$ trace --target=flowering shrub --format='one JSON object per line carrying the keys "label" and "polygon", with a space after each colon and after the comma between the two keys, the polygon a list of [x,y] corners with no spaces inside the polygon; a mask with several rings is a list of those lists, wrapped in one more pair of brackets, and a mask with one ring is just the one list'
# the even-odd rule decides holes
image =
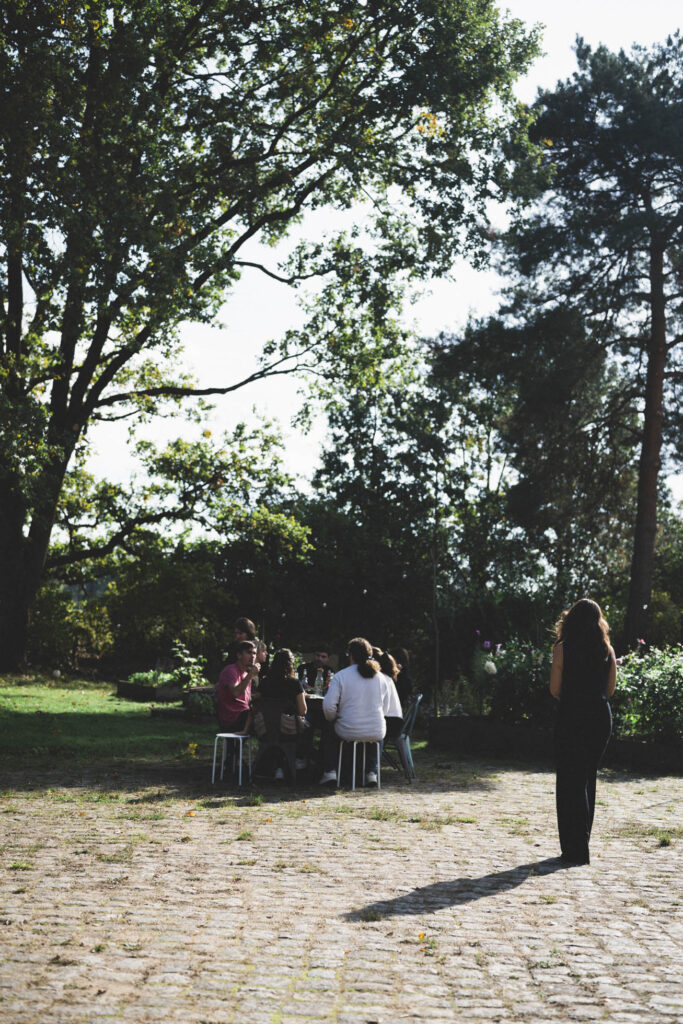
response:
{"label": "flowering shrub", "polygon": [[495,719],[512,723],[530,721],[548,725],[552,719],[552,699],[548,694],[549,671],[549,652],[540,651],[528,643],[513,638],[504,645],[493,645],[486,639],[474,655],[471,674],[471,687],[472,699],[467,710],[480,714],[488,714]]}
{"label": "flowering shrub", "polygon": [[495,672],[489,678],[486,707],[490,715],[495,719],[512,723],[531,722],[541,725],[550,725],[553,717],[553,702],[548,690],[550,663],[550,653],[536,648],[529,643],[514,638],[485,652],[484,670],[488,661],[494,664]]}
{"label": "flowering shrub", "polygon": [[[647,649],[642,642],[637,650],[618,660],[617,688],[611,702],[614,718],[614,735],[618,738],[637,738],[650,741],[683,741],[683,650],[681,646]],[[548,690],[552,652],[536,649],[528,643],[513,639],[494,648],[486,641],[475,654],[472,669],[472,699],[467,711],[489,715],[494,719],[511,723],[532,722],[541,725],[549,725],[554,721],[556,705]]]}
{"label": "flowering shrub", "polygon": [[646,649],[641,648],[618,660],[617,675],[617,689],[611,701],[614,717],[614,732],[620,738],[634,737],[653,741],[672,740],[683,741],[683,648],[679,646]]}

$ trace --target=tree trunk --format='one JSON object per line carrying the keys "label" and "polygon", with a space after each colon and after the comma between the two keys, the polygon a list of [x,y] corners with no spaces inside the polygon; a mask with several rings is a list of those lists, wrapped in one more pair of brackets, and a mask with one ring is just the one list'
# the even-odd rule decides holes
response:
{"label": "tree trunk", "polygon": [[[31,606],[42,580],[58,500],[64,477],[66,459],[62,459],[43,473],[41,482],[38,486],[41,497],[34,507],[31,527],[27,537],[24,532],[26,509],[23,497],[19,496],[19,483],[15,488],[10,484],[0,498],[0,671],[18,670],[25,664]],[[2,482],[7,485],[10,477],[6,474]]]}
{"label": "tree trunk", "polygon": [[20,668],[24,660],[27,636],[29,603],[26,587],[27,582],[26,561],[26,540],[23,534],[23,523],[24,511],[22,502],[11,493],[6,492],[0,501],[0,672]]}
{"label": "tree trunk", "polygon": [[432,613],[434,636],[434,698],[433,702],[436,716],[438,716],[439,710],[441,664],[440,651],[441,644],[438,607],[438,549],[435,529],[435,535],[431,552],[432,570]]}
{"label": "tree trunk", "polygon": [[640,639],[647,639],[649,611],[652,589],[657,518],[657,492],[660,468],[663,431],[663,405],[664,377],[667,355],[663,263],[663,250],[653,245],[650,258],[651,314],[651,333],[648,353],[643,434],[638,480],[638,500],[625,631],[625,640],[629,647],[635,646]]}

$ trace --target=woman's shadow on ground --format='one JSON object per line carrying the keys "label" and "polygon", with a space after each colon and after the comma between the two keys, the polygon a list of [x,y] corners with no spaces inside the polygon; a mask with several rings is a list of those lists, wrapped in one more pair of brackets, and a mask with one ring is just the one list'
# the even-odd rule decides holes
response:
{"label": "woman's shadow on ground", "polygon": [[417,888],[401,896],[368,904],[344,915],[346,919],[353,921],[377,920],[386,917],[430,913],[449,907],[466,904],[520,886],[530,877],[548,874],[571,866],[557,857],[529,863],[476,878],[467,877],[435,883]]}

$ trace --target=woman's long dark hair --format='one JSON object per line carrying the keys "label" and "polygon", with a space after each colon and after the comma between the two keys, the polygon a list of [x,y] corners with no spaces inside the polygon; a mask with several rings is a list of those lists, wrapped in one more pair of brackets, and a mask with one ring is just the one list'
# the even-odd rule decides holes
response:
{"label": "woman's long dark hair", "polygon": [[269,683],[275,682],[276,684],[287,679],[296,678],[294,659],[293,652],[285,647],[276,651],[274,655],[268,671],[268,677]]}
{"label": "woman's long dark hair", "polygon": [[408,650],[402,647],[398,647],[390,649],[389,653],[400,667],[406,671],[409,667],[409,662],[410,660]]}
{"label": "woman's long dark hair", "polygon": [[393,656],[389,653],[383,651],[379,658],[380,671],[396,682],[399,672],[398,666]]}
{"label": "woman's long dark hair", "polygon": [[610,654],[609,627],[597,602],[587,598],[582,598],[562,613],[555,626],[557,642],[580,643],[604,659]]}
{"label": "woman's long dark hair", "polygon": [[369,642],[363,638],[353,638],[348,645],[348,653],[355,663],[361,675],[365,678],[372,678],[379,673],[380,667],[378,663],[372,659],[372,648]]}

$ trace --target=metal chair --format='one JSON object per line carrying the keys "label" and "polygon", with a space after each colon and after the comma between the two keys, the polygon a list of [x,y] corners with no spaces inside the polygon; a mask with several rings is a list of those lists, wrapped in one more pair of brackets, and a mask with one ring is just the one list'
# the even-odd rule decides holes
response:
{"label": "metal chair", "polygon": [[[219,732],[215,737],[213,757],[212,784],[215,783],[217,749],[219,740],[222,740],[222,752],[220,770],[220,779],[223,780],[228,740],[233,742],[233,759],[232,770],[234,775],[236,758],[238,758],[238,785],[242,786],[243,750],[244,742],[252,738],[248,735],[231,732]],[[247,749],[249,776],[251,778],[251,745],[247,742]]]}
{"label": "metal chair", "polygon": [[[418,779],[413,762],[410,744],[410,739],[415,723],[420,702],[423,698],[423,694],[419,693],[409,705],[405,713],[403,725],[399,734],[393,741],[395,745],[406,779],[410,782]],[[398,770],[399,766],[385,747],[383,751],[383,756],[390,765]]]}
{"label": "metal chair", "polygon": [[359,743],[363,743],[363,754],[362,785],[365,786],[366,770],[366,747],[368,743],[376,744],[377,750],[377,788],[381,789],[381,771],[380,767],[381,755],[381,748],[382,740],[370,739],[343,739],[339,737],[339,751],[337,777],[338,785],[341,780],[341,773],[344,744],[353,744],[352,781],[352,791],[356,788],[355,782],[356,776],[356,748]]}

